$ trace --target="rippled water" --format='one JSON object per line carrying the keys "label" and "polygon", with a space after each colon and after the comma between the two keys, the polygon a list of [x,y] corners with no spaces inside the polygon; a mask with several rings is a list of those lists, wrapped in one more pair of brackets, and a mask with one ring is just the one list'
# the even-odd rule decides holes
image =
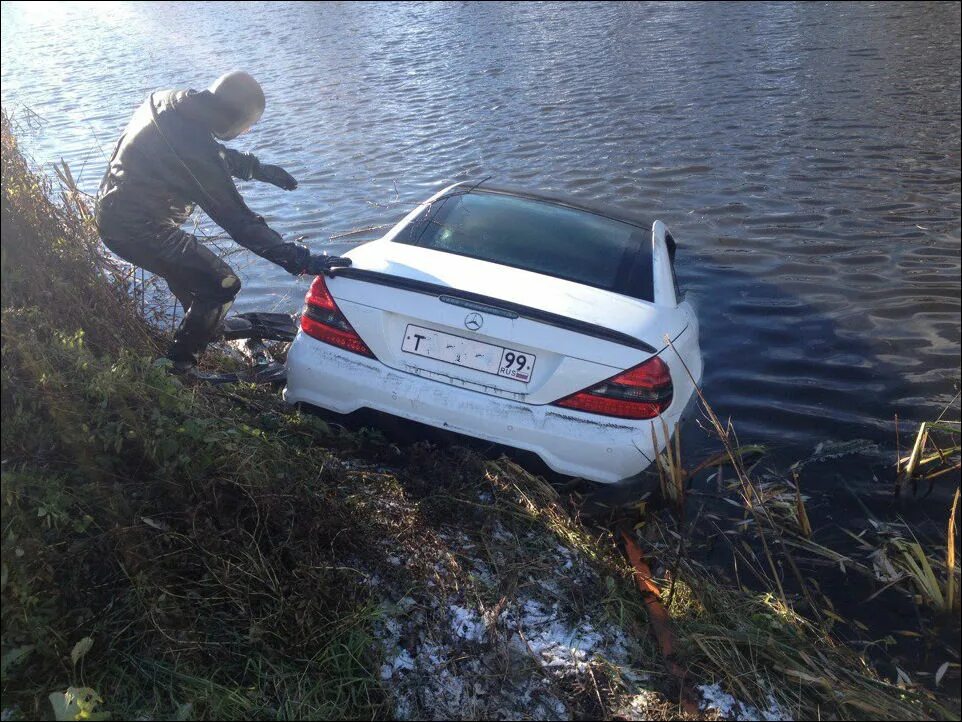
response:
{"label": "rippled water", "polygon": [[[666,222],[680,243],[679,274],[701,316],[706,392],[721,414],[735,418],[742,438],[774,443],[784,459],[795,458],[826,438],[868,438],[892,447],[894,414],[911,421],[930,417],[953,398],[960,373],[960,12],[958,4],[539,5],[461,4],[395,6],[304,4],[47,5],[35,2],[2,6],[2,98],[26,126],[26,146],[40,164],[66,158],[86,190],[95,190],[114,142],[134,108],[155,88],[205,86],[225,69],[247,68],[265,85],[269,106],[261,124],[233,144],[292,170],[302,183],[294,194],[250,183],[241,187],[250,205],[288,237],[306,234],[318,246],[349,230],[390,223],[417,201],[451,181],[482,178],[612,203]],[[283,271],[249,255],[240,259],[245,280],[239,307],[296,309],[305,289]],[[40,116],[31,124],[21,105]]]}

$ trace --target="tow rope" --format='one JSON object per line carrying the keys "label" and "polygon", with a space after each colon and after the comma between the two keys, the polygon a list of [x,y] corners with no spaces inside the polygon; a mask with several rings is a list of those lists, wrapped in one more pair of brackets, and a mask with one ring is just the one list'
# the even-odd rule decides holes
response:
{"label": "tow rope", "polygon": [[628,558],[634,570],[634,577],[642,597],[651,625],[651,630],[663,657],[668,672],[678,683],[681,708],[684,712],[693,715],[697,714],[700,710],[692,690],[686,682],[686,673],[675,659],[675,637],[670,618],[662,602],[660,590],[653,578],[648,561],[638,543],[632,535],[622,529],[621,535]]}

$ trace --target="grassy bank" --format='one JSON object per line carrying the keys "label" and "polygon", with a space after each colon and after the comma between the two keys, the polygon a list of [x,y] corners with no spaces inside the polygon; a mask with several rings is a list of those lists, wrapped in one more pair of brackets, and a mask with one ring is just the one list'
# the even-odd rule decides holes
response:
{"label": "grassy bank", "polygon": [[239,386],[227,390],[184,386],[151,363],[163,345],[128,294],[129,279],[103,255],[77,198],[56,203],[47,182],[30,172],[5,117],[3,123],[3,402],[2,673],[4,716],[38,718],[52,713],[48,695],[69,690],[75,714],[77,694],[118,718],[367,718],[397,714],[419,717],[611,715],[638,691],[648,651],[644,623],[625,564],[562,509],[550,488],[506,462],[487,462],[469,453],[417,444],[400,450],[371,432],[350,433],[279,406],[275,391]]}
{"label": "grassy bank", "polygon": [[[4,115],[2,133],[2,682],[4,718],[73,716],[83,708],[122,719],[323,718],[613,718],[683,717],[678,684],[649,635],[649,620],[629,566],[606,527],[582,524],[576,503],[512,462],[424,442],[398,446],[374,431],[351,431],[281,406],[273,390],[239,385],[228,389],[184,386],[151,363],[164,343],[128,292],[129,278],[103,255],[80,202],[68,193],[60,199],[26,164]],[[647,514],[637,533],[664,559],[665,599],[679,638],[676,660],[701,701],[698,716],[765,714],[799,718],[925,718],[957,715],[952,701],[881,677],[856,650],[839,643],[823,623],[796,614],[793,592],[779,588],[779,575],[758,571],[768,590],[721,583],[684,554],[672,514]],[[685,489],[678,459],[665,461],[665,491]],[[762,531],[768,527],[750,496],[743,499]]]}

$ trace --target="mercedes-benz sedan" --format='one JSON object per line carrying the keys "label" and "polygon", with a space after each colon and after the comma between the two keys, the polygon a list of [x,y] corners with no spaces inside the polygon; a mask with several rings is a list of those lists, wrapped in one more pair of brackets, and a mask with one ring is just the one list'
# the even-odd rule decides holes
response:
{"label": "mercedes-benz sedan", "polygon": [[642,472],[662,449],[692,397],[702,372],[696,315],[680,295],[674,273],[675,242],[662,221],[646,224],[572,203],[521,192],[458,183],[423,202],[381,238],[349,251],[353,266],[313,280],[287,362],[286,400],[342,413],[370,409],[535,453],[556,472],[600,482],[615,482]]}

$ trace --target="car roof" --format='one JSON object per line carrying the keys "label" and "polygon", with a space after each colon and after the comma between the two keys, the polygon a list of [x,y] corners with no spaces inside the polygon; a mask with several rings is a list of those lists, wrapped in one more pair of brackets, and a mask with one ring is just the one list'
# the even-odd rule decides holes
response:
{"label": "car roof", "polygon": [[561,194],[537,192],[510,186],[490,184],[485,180],[475,182],[461,182],[451,188],[445,196],[467,193],[480,193],[497,194],[543,202],[597,215],[650,231],[652,227],[651,222],[637,217],[621,208],[607,204],[599,204],[585,205],[581,200]]}

